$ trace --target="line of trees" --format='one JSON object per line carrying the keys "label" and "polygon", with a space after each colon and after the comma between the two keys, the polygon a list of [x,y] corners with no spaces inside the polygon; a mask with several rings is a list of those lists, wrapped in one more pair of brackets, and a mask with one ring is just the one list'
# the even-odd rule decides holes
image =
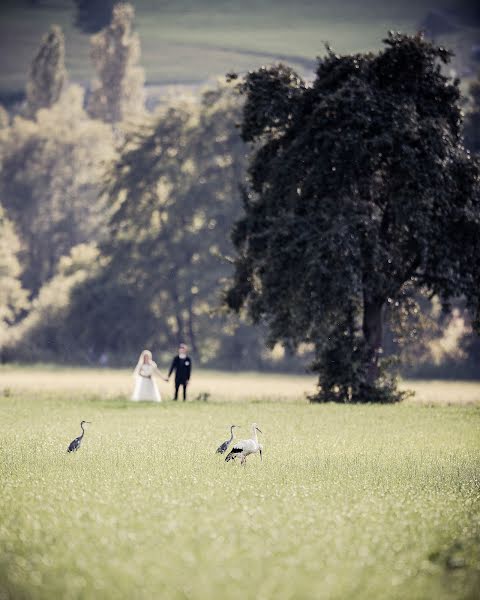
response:
{"label": "line of trees", "polygon": [[[192,97],[167,99],[152,115],[144,111],[144,73],[140,65],[140,42],[134,30],[134,8],[124,3],[111,7],[110,22],[91,37],[92,59],[98,75],[85,95],[85,90],[69,82],[64,63],[65,43],[60,28],[52,27],[34,58],[27,86],[27,101],[10,115],[0,110],[0,233],[7,242],[0,245],[0,346],[2,359],[96,362],[107,357],[116,364],[133,360],[140,348],[151,347],[158,356],[183,339],[189,343],[201,363],[225,368],[302,368],[311,360],[322,375],[324,399],[352,399],[352,370],[364,370],[363,354],[369,351],[358,342],[358,293],[362,286],[346,276],[352,274],[360,251],[351,237],[351,214],[358,214],[354,236],[364,226],[367,244],[375,241],[367,230],[371,214],[359,212],[355,202],[342,212],[348,194],[345,165],[350,165],[349,181],[376,191],[395,180],[379,167],[373,174],[345,156],[334,157],[346,144],[357,150],[366,129],[388,104],[391,113],[378,127],[385,158],[391,140],[412,115],[413,99],[397,107],[362,78],[374,58],[336,57],[331,53],[319,63],[319,82],[309,86],[287,67],[250,73],[239,95],[236,85],[219,82]],[[473,376],[480,352],[462,298],[454,298],[455,313],[438,311],[438,289],[432,299],[425,295],[425,286],[399,281],[400,292],[387,295],[382,348],[433,370],[437,356]],[[245,314],[233,315],[222,301],[222,291],[231,286],[235,248],[242,254],[256,251],[263,265],[256,273],[236,258],[236,291],[240,300],[229,294],[229,304],[238,309],[250,288],[261,284],[262,299],[250,303],[258,325],[253,326]],[[318,210],[312,190],[328,170],[329,200]],[[295,144],[293,118],[298,112],[306,140],[314,136],[301,150]],[[386,279],[390,262],[383,271],[372,263],[367,276]],[[402,202],[406,212],[415,210],[413,188]],[[468,143],[475,139],[475,106],[472,107]],[[383,369],[383,356],[376,350],[372,368]],[[336,361],[345,381],[324,366]],[[264,236],[272,230],[277,240],[270,249]],[[329,313],[321,302],[327,299],[339,313]],[[268,188],[268,210],[259,201]],[[346,311],[342,298],[348,288],[350,300]],[[319,283],[313,296],[309,276]],[[455,344],[442,342],[455,331]],[[328,252],[320,261],[318,244]],[[290,164],[284,138],[292,148]],[[300,224],[295,208],[305,211]],[[336,323],[335,333],[322,325]],[[312,99],[321,97],[321,111]]]}
{"label": "line of trees", "polygon": [[0,200],[21,241],[6,258],[12,262],[11,274],[29,299],[28,307],[19,296],[14,312],[5,312],[5,334],[2,339],[2,360],[40,360],[95,361],[107,355],[117,362],[131,361],[144,345],[167,352],[180,340],[187,340],[200,361],[233,369],[236,365],[252,368],[268,363],[270,353],[264,348],[262,331],[228,314],[221,305],[220,291],[232,269],[225,257],[233,252],[228,232],[241,211],[240,184],[244,175],[247,148],[235,126],[240,117],[241,99],[228,86],[219,82],[199,95],[165,102],[154,114],[147,114],[144,107],[144,74],[139,62],[140,44],[134,29],[134,10],[128,3],[114,5],[110,23],[91,38],[91,55],[97,74],[88,93],[69,82],[64,62],[65,43],[61,29],[52,26],[31,63],[26,104],[18,108],[12,120],[4,111],[0,133]]}

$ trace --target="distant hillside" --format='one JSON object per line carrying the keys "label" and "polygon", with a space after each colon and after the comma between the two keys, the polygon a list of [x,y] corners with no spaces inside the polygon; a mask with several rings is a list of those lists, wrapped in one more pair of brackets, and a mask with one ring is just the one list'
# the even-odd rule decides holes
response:
{"label": "distant hillside", "polygon": [[[407,0],[391,3],[378,0],[324,0],[255,0],[133,0],[137,13],[137,25],[142,45],[142,60],[150,84],[193,84],[205,81],[208,77],[232,70],[242,71],[280,59],[307,71],[314,65],[312,58],[324,52],[324,42],[329,41],[338,52],[361,51],[378,47],[387,30],[394,29],[413,32],[432,6],[432,0]],[[72,0],[2,0],[0,10],[0,97],[22,93],[29,63],[42,35],[53,22],[61,25],[65,32],[67,43],[67,66],[73,81],[87,82],[93,75],[88,58],[89,36],[74,28],[75,8]],[[452,5],[452,0],[433,0],[437,9]]]}

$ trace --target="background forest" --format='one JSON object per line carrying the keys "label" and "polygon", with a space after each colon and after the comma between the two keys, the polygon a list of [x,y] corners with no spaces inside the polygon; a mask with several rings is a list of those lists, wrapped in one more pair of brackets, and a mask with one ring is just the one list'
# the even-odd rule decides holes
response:
{"label": "background forest", "polygon": [[[243,100],[219,69],[219,80],[195,81],[195,85],[171,88],[152,96],[141,53],[141,38],[135,27],[135,10],[131,4],[77,1],[71,12],[74,27],[83,33],[82,58],[89,52],[90,67],[83,64],[74,77],[66,68],[66,40],[60,26],[51,26],[32,55],[24,94],[2,88],[4,107],[0,108],[0,352],[2,362],[52,362],[111,365],[133,363],[142,347],[150,347],[156,356],[168,355],[181,339],[188,343],[197,362],[218,368],[300,370],[313,358],[311,348],[303,345],[294,356],[280,347],[266,348],[263,327],[254,327],[244,318],[226,312],[222,295],[232,275],[230,230],[241,214],[249,146],[242,141],[239,130]],[[386,352],[400,352],[405,360],[405,372],[418,376],[475,377],[479,374],[480,344],[474,335],[461,297],[445,308],[437,298],[418,295],[406,306],[392,307],[389,313]],[[476,59],[458,52],[455,67],[464,78],[466,143],[473,153],[480,150],[480,81],[475,77]],[[299,57],[279,56],[278,51],[269,58],[291,59],[308,74],[312,66]],[[426,21],[434,38],[438,22]],[[466,4],[461,13],[476,18]],[[86,83],[77,75],[94,74]],[[31,2],[39,12],[43,2]],[[263,59],[268,53],[264,48],[259,53]]]}

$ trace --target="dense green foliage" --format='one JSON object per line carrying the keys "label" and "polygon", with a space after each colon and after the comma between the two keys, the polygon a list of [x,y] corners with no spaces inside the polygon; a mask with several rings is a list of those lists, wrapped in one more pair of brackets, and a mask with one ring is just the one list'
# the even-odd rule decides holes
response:
{"label": "dense green foliage", "polygon": [[106,125],[89,119],[83,108],[83,92],[77,86],[71,86],[51,108],[39,110],[34,121],[17,117],[10,127],[0,128],[0,199],[23,241],[21,256],[24,271],[22,277],[25,286],[35,295],[44,283],[53,276],[59,260],[77,244],[98,239],[105,226],[104,205],[98,200],[100,179],[106,164],[114,155],[112,130]]}
{"label": "dense green foliage", "polygon": [[102,264],[96,246],[86,244],[79,244],[71,249],[69,254],[61,257],[56,267],[54,275],[42,286],[39,292],[31,302],[29,312],[21,321],[10,327],[9,335],[4,337],[2,359],[6,361],[12,360],[26,362],[34,362],[41,357],[44,361],[75,362],[87,362],[90,358],[86,349],[79,344],[69,320],[71,316],[72,292],[90,278],[95,276]]}
{"label": "dense green foliage", "polygon": [[315,343],[316,359],[312,367],[319,375],[321,384],[317,401],[389,402],[400,398],[383,358],[384,318],[387,307],[401,307],[417,288],[447,300],[464,295],[480,327],[480,219],[479,166],[463,148],[459,85],[443,75],[438,62],[448,63],[450,53],[417,37],[390,34],[382,53],[339,56],[330,51],[319,63],[314,83],[307,86],[295,72],[281,65],[249,73],[239,87],[246,98],[242,127],[243,139],[257,144],[249,168],[251,191],[245,201],[245,215],[234,228],[233,239],[237,249],[235,281],[226,294],[229,306],[238,311],[245,305],[254,320],[268,323],[271,343],[279,342],[295,347],[302,342]]}
{"label": "dense green foliage", "polygon": [[[80,377],[78,390],[25,393],[16,386],[0,398],[0,476],[3,484],[0,496],[0,586],[6,599],[99,598],[227,599],[354,598],[358,600],[430,598],[449,600],[474,599],[479,581],[479,522],[478,518],[479,412],[475,406],[318,406],[293,398],[288,403],[262,402],[245,380],[241,402],[215,396],[207,403],[150,405],[86,392]],[[237,435],[246,436],[252,420],[262,428],[263,462],[256,456],[248,458],[246,469],[224,461],[213,453],[233,422],[243,426]],[[81,418],[93,421],[77,455],[66,455],[66,446],[76,436]],[[92,385],[103,378],[104,371],[89,371],[82,376]],[[130,372],[118,373],[128,386],[132,383]],[[448,400],[455,402],[461,393],[461,384]],[[54,388],[58,371],[49,373]],[[34,383],[38,371],[29,373]],[[15,381],[23,382],[21,370]]]}
{"label": "dense green foliage", "polygon": [[27,299],[27,292],[22,287],[20,279],[21,269],[17,256],[20,248],[20,242],[11,223],[6,217],[3,209],[0,204],[0,351],[7,336],[7,328],[13,324],[18,314],[28,306]]}

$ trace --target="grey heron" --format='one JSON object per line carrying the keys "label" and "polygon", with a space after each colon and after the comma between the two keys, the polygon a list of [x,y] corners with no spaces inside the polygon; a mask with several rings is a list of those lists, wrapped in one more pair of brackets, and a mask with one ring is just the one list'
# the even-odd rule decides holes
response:
{"label": "grey heron", "polygon": [[67,452],[70,452],[77,451],[80,447],[85,433],[84,424],[90,424],[91,422],[81,420],[80,426],[82,430],[82,434],[78,437],[73,440],[68,447]]}
{"label": "grey heron", "polygon": [[236,425],[231,425],[231,438],[225,441],[217,448],[216,453],[218,453],[223,454],[227,449],[231,443],[233,439],[233,429],[237,427]]}

